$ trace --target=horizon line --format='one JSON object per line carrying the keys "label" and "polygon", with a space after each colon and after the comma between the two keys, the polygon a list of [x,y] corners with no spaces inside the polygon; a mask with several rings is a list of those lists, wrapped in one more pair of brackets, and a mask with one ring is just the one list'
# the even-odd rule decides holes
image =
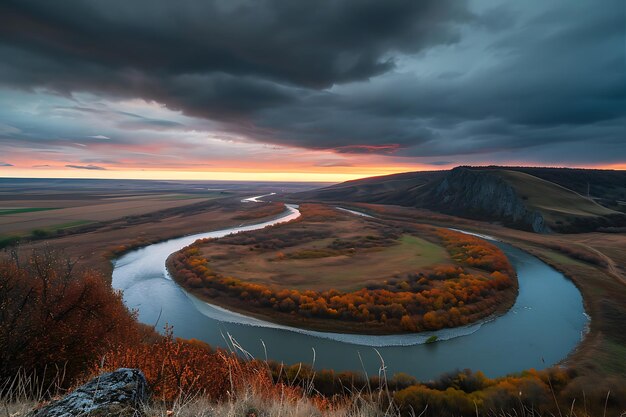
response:
{"label": "horizon line", "polygon": [[398,170],[385,170],[386,172],[367,171],[353,174],[349,173],[291,172],[273,171],[253,172],[231,171],[183,171],[161,170],[99,170],[95,172],[83,172],[63,170],[44,170],[48,172],[28,170],[18,168],[14,173],[9,172],[14,167],[3,167],[0,171],[0,179],[58,179],[107,180],[173,181],[252,182],[293,183],[336,183],[373,177],[377,177],[414,172],[425,172],[448,171],[459,167],[478,168],[533,168],[556,169],[589,170],[620,171],[626,170],[626,165],[616,164],[603,167],[589,167],[554,165],[525,165],[519,164],[509,165],[487,164],[462,164],[450,168],[432,169]]}

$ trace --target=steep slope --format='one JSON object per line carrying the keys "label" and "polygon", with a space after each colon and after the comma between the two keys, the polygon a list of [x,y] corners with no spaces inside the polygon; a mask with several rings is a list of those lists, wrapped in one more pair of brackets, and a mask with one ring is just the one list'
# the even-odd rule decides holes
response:
{"label": "steep slope", "polygon": [[434,210],[463,217],[501,221],[512,227],[531,230],[537,232],[547,232],[551,229],[546,223],[542,213],[527,206],[513,185],[500,172],[475,170],[464,168],[455,168],[443,178],[428,185],[424,190],[420,200],[415,202],[416,206]]}
{"label": "steep slope", "polygon": [[[464,217],[501,222],[508,226],[542,233],[552,230],[566,232],[595,230],[601,228],[626,226],[626,216],[601,205],[595,201],[558,184],[534,176],[517,169],[510,170],[505,167],[458,167],[449,171],[419,172],[399,174],[352,181],[317,190],[291,195],[295,199],[362,202],[419,207]],[[569,179],[563,182],[571,181],[571,170],[563,170]],[[548,175],[557,177],[557,172],[551,169]]]}

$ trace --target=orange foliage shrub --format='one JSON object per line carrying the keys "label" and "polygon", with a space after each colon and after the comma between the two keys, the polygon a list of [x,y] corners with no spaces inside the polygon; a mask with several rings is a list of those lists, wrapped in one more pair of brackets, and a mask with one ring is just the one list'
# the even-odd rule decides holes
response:
{"label": "orange foliage shrub", "polygon": [[[375,395],[379,394],[378,388],[384,390],[383,397],[393,399],[393,408],[398,407],[400,415],[429,417],[479,415],[483,416],[516,415],[522,416],[559,415],[556,401],[562,410],[570,410],[574,406],[572,415],[590,416],[618,415],[626,404],[626,391],[616,379],[610,384],[599,383],[595,378],[592,385],[579,385],[575,383],[580,379],[573,370],[559,367],[538,371],[531,369],[517,374],[496,378],[488,378],[481,371],[473,372],[468,369],[446,373],[433,381],[421,382],[406,374],[396,374],[389,381],[373,375],[367,379],[362,373],[315,370],[305,365],[294,365],[286,367],[278,363],[269,363],[276,380],[302,386],[310,386],[327,398],[340,399],[355,392],[373,391]],[[607,394],[610,389],[610,394],[607,402]],[[606,401],[607,411],[603,410]],[[601,386],[597,391],[594,386]]]}
{"label": "orange foliage shrub", "polygon": [[326,221],[338,219],[346,215],[326,205],[321,204],[309,203],[305,203],[298,206],[301,213],[301,220],[318,221]]}
{"label": "orange foliage shrub", "polygon": [[19,370],[28,374],[36,374],[42,379],[45,370],[64,369],[66,384],[71,384],[84,373],[86,369],[110,347],[122,341],[130,343],[140,338],[139,328],[133,316],[124,305],[120,293],[114,292],[102,277],[92,272],[75,270],[73,263],[52,251],[34,252],[24,263],[18,258],[0,260],[0,380],[13,377]]}
{"label": "orange foliage shrub", "polygon": [[[560,393],[572,378],[572,374],[562,369],[552,368],[544,371],[530,370],[514,375],[493,379],[487,378],[480,372],[473,373],[469,370],[444,374],[436,381],[424,384],[417,383],[394,393],[394,400],[404,414],[421,413],[425,416],[456,415],[490,415],[498,410],[508,410],[507,415],[528,415],[529,409],[540,415],[554,415],[556,406],[555,401],[562,401],[562,407],[572,407],[572,399]],[[595,398],[588,404],[598,403],[601,398]]]}
{"label": "orange foliage shrub", "polygon": [[181,397],[187,398],[198,395],[214,400],[222,400],[242,390],[253,389],[256,395],[265,395],[271,398],[279,393],[285,398],[297,398],[301,392],[296,388],[288,387],[280,383],[275,383],[266,365],[257,361],[247,361],[225,351],[214,351],[204,342],[193,340],[175,339],[169,327],[164,337],[154,343],[132,344],[121,344],[107,352],[104,362],[96,363],[94,372],[110,371],[122,367],[138,368],[142,370],[150,386],[153,397],[169,403]]}
{"label": "orange foliage shrub", "polygon": [[466,265],[483,269],[492,272],[498,272],[512,276],[514,273],[512,267],[503,252],[494,245],[487,242],[483,239],[470,235],[446,229],[438,229],[438,234],[443,240],[445,246],[455,260]]}

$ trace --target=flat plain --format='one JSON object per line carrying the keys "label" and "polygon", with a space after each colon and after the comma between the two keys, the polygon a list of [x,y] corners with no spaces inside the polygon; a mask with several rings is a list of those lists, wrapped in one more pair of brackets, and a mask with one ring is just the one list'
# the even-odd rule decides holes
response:
{"label": "flat plain", "polygon": [[81,180],[33,180],[0,178],[0,246],[8,246],[19,240],[21,250],[39,249],[50,246],[85,265],[101,272],[110,278],[111,259],[127,250],[174,237],[231,226],[255,222],[260,218],[276,216],[278,209],[270,204],[241,204],[241,199],[256,195],[306,187],[302,184],[187,182],[183,181]]}
{"label": "flat plain", "polygon": [[[377,222],[353,215],[339,213],[330,221],[325,220],[295,223],[297,233],[303,234],[288,246],[265,250],[249,250],[255,245],[225,244],[218,241],[201,246],[201,252],[210,262],[215,271],[253,282],[284,286],[288,288],[323,290],[331,288],[348,291],[356,290],[369,284],[383,281],[388,278],[428,268],[438,264],[450,264],[450,257],[444,248],[434,242],[421,237],[404,234],[395,239],[382,243],[384,228]],[[278,228],[276,237],[281,238],[281,232]],[[305,235],[309,230],[312,237]]]}

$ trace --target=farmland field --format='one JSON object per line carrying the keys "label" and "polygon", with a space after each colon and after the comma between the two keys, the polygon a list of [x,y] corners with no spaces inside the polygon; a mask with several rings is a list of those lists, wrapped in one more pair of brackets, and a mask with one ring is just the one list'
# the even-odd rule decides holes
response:
{"label": "farmland field", "polygon": [[156,212],[200,204],[229,197],[249,196],[264,190],[287,190],[293,187],[302,187],[298,183],[283,185],[279,189],[270,184],[261,183],[262,187],[255,188],[255,183],[231,183],[168,181],[108,180],[44,180],[10,179],[0,179],[0,239],[15,236],[28,236],[36,230],[54,231],[84,224],[107,222],[122,218],[145,215]]}
{"label": "farmland field", "polygon": [[[111,220],[122,217],[143,214],[205,201],[226,196],[218,193],[204,196],[199,196],[179,194],[158,194],[134,195],[87,194],[83,196],[79,195],[73,198],[60,198],[54,194],[46,195],[34,195],[32,200],[6,200],[2,202],[3,207],[0,211],[0,235],[26,235],[37,229],[54,229],[67,227],[71,223],[83,224]],[[31,207],[34,205],[44,205],[49,207]]]}
{"label": "farmland field", "polygon": [[269,192],[303,186],[298,183],[283,185],[279,188],[271,184],[194,182],[166,182],[122,180],[33,180],[0,178],[0,248],[15,244],[19,239],[22,250],[39,249],[50,245],[84,265],[110,275],[112,258],[121,251],[159,241],[225,225],[237,225],[276,215],[277,207],[271,204],[241,204],[240,199],[263,192]]}

